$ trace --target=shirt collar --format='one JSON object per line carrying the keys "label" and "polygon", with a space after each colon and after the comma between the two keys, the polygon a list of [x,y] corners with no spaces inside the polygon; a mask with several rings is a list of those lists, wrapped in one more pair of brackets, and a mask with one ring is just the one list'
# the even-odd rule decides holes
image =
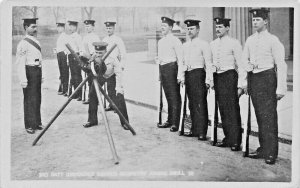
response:
{"label": "shirt collar", "polygon": [[218,37],[216,40],[218,42],[227,41],[225,40],[229,39],[229,35],[225,35],[227,36],[224,36],[221,38]]}
{"label": "shirt collar", "polygon": [[110,38],[115,36],[115,34],[111,34],[113,35],[108,35],[106,36]]}
{"label": "shirt collar", "polygon": [[269,33],[267,29],[263,31],[262,30],[259,34],[256,30],[256,33],[254,33],[258,36],[260,36],[265,35]]}
{"label": "shirt collar", "polygon": [[25,37],[35,41],[37,40],[36,37],[32,36],[27,34]]}
{"label": "shirt collar", "polygon": [[77,31],[71,34],[72,35],[78,35]]}
{"label": "shirt collar", "polygon": [[169,33],[163,37],[165,37],[168,38],[174,35],[173,34],[171,31],[170,33]]}
{"label": "shirt collar", "polygon": [[189,42],[193,42],[201,39],[197,36],[198,37],[196,37],[193,39],[189,38],[188,40]]}
{"label": "shirt collar", "polygon": [[227,35],[225,36],[224,36],[221,38],[219,38],[221,41],[226,40],[230,37]]}

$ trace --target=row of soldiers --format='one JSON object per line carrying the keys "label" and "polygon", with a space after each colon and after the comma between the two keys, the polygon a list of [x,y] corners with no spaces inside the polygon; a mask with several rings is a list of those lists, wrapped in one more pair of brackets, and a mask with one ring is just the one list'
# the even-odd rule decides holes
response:
{"label": "row of soldiers", "polygon": [[[243,49],[239,41],[229,36],[230,18],[215,18],[217,38],[209,44],[198,37],[200,30],[200,20],[194,19],[188,19],[183,22],[187,25],[188,41],[183,44],[171,32],[175,21],[166,17],[162,17],[161,29],[163,36],[158,43],[158,55],[155,60],[159,65],[162,86],[168,103],[168,120],[163,124],[157,127],[162,128],[169,128],[173,132],[178,131],[179,125],[181,101],[180,92],[180,87],[185,84],[191,114],[192,124],[191,131],[184,136],[196,137],[200,140],[206,140],[208,124],[207,93],[209,89],[214,89],[217,103],[219,107],[225,138],[216,145],[222,147],[230,147],[232,151],[240,151],[241,137],[241,122],[239,102],[239,97],[244,93],[250,95],[255,111],[259,128],[259,137],[260,147],[248,156],[254,158],[264,158],[267,164],[274,164],[278,154],[278,132],[277,101],[283,97],[286,91],[286,76],[287,68],[284,58],[284,47],[277,37],[267,32],[268,16],[269,12],[265,9],[252,9],[252,23],[256,32],[248,38]],[[69,21],[70,35],[64,34],[64,27],[63,23],[56,24],[62,32],[56,49],[60,66],[69,67],[71,74],[70,85],[77,87],[82,79],[81,70],[73,55],[67,51],[64,44],[68,43],[77,54],[91,59],[103,56],[109,46],[116,43],[118,47],[104,63],[108,71],[98,78],[100,85],[111,80],[118,86],[111,91],[116,93],[115,101],[122,114],[128,119],[122,83],[122,75],[124,68],[124,59],[125,55],[121,53],[123,42],[113,34],[115,22],[105,22],[108,35],[101,43],[95,34],[87,34],[82,42],[80,35],[76,32],[78,22]],[[25,38],[17,46],[17,61],[20,81],[24,94],[24,115],[26,132],[32,134],[37,130],[43,129],[40,114],[42,71],[42,60],[40,43],[36,40],[37,26],[36,19],[24,19]],[[84,127],[89,127],[97,125],[97,97],[89,80],[90,87],[89,118]],[[61,68],[62,93],[66,93],[69,88],[67,81],[68,68]],[[94,20],[85,20],[87,33],[93,33]],[[80,93],[76,99],[81,99]],[[120,121],[125,129],[124,122]]]}
{"label": "row of soldiers", "polygon": [[[70,96],[72,92],[87,75],[84,71],[82,71],[76,62],[75,58],[69,51],[66,47],[67,42],[72,48],[79,56],[83,56],[89,59],[91,58],[95,51],[93,43],[101,41],[99,36],[94,32],[95,20],[86,20],[83,22],[85,25],[86,34],[83,38],[79,35],[77,31],[78,25],[78,21],[69,20],[67,25],[69,30],[66,33],[66,23],[62,21],[56,23],[57,25],[57,30],[60,35],[57,40],[56,47],[54,50],[57,55],[58,62],[60,75],[60,85],[58,91],[58,95]],[[111,56],[116,57],[123,67],[125,61],[126,55],[126,51],[124,43],[122,39],[114,34],[116,21],[111,20],[104,23],[106,27],[107,35],[102,41],[108,43],[108,48],[110,48],[113,44],[117,44],[117,48],[111,53]],[[84,105],[89,103],[89,86],[91,85],[91,81],[88,84],[84,85],[82,90],[80,90],[74,98],[80,101],[82,100]],[[115,75],[113,76],[107,80],[107,90],[108,94],[113,101],[116,95],[115,89],[116,85]],[[108,111],[112,110],[111,104],[106,110]]]}
{"label": "row of soldiers", "polygon": [[171,31],[175,21],[167,17],[162,17],[161,31],[163,36],[158,43],[158,55],[155,60],[159,65],[161,82],[168,104],[168,117],[166,122],[162,124],[158,124],[158,128],[170,128],[171,133],[178,131],[180,122],[181,102],[180,87],[185,85],[187,95],[189,102],[189,106],[192,123],[190,132],[183,133],[185,137],[198,137],[198,140],[206,140],[208,125],[208,116],[207,93],[209,89],[213,89],[215,93],[216,105],[219,109],[221,118],[223,131],[225,136],[221,142],[217,142],[215,146],[222,147],[230,147],[232,151],[239,151],[242,139],[241,119],[239,101],[239,97],[244,93],[250,95],[255,110],[259,131],[259,140],[260,146],[254,153],[249,153],[249,157],[254,158],[264,158],[267,164],[274,164],[278,155],[278,130],[277,101],[283,97],[287,90],[286,78],[287,74],[287,66],[284,59],[285,57],[284,47],[277,37],[271,34],[267,30],[269,11],[266,9],[253,9],[249,11],[252,15],[252,23],[255,33],[247,38],[244,49],[238,40],[229,36],[230,24],[230,18],[219,17],[215,18],[217,39],[213,40],[210,44],[198,37],[200,29],[200,20],[193,18],[184,21],[187,27],[188,40],[183,45],[178,38],[173,35]]}

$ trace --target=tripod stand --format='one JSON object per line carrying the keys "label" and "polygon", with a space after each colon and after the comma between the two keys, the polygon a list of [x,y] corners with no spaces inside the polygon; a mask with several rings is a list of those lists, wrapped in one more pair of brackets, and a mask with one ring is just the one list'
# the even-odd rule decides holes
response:
{"label": "tripod stand", "polygon": [[[95,71],[94,66],[92,66],[90,70],[94,73],[93,74],[89,74],[79,85],[64,104],[62,106],[54,116],[49,122],[44,129],[38,136],[34,141],[32,145],[35,146],[38,141],[44,134],[52,124],[65,108],[71,101],[73,98],[91,77],[93,81],[96,93],[99,103],[101,113],[103,118],[106,131],[106,132],[110,146],[111,151],[116,164],[120,163],[119,162],[117,154],[115,148],[108,121],[103,104],[103,102],[100,94],[101,92],[104,97],[111,105],[125,124],[126,128],[130,130],[133,135],[137,134],[114,103],[99,85],[98,81],[97,80],[97,75]],[[77,62],[82,63],[79,57],[72,49],[69,44],[66,44],[67,47],[72,54],[75,54],[75,59],[76,57]],[[101,60],[104,61],[116,46],[115,44],[109,51],[105,53]],[[94,65],[93,63],[91,64]]]}

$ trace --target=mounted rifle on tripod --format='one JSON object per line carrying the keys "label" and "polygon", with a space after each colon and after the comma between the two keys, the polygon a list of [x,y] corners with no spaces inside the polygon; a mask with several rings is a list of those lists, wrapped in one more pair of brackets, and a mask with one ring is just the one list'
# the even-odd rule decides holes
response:
{"label": "mounted rifle on tripod", "polygon": [[[101,113],[103,118],[106,131],[112,153],[116,164],[120,163],[119,162],[109,126],[107,117],[103,106],[103,102],[101,97],[101,93],[112,106],[119,116],[123,127],[131,131],[132,135],[136,135],[135,131],[128,122],[127,120],[116,105],[108,96],[100,86],[97,78],[103,77],[107,70],[107,68],[104,62],[108,58],[109,54],[113,51],[116,46],[117,45],[113,45],[112,48],[107,51],[101,58],[97,57],[90,60],[86,60],[85,58],[80,58],[74,51],[68,43],[66,46],[71,53],[75,56],[76,60],[81,68],[86,72],[88,76],[83,80],[68,99],[63,105],[49,122],[44,129],[38,136],[34,141],[32,145],[34,146],[56,119],[65,108],[69,104],[73,98],[89,79],[92,79],[93,83],[93,87],[94,87],[99,104]],[[106,45],[105,48],[106,50]]]}

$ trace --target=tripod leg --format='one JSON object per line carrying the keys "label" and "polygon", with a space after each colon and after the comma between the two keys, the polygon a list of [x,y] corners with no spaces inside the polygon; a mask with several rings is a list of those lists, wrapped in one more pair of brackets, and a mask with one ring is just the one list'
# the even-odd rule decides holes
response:
{"label": "tripod leg", "polygon": [[[107,83],[105,81],[104,88],[104,92],[107,92]],[[104,100],[104,108],[108,107],[107,106],[106,104],[107,104],[105,97]]]}
{"label": "tripod leg", "polygon": [[[117,113],[125,124],[128,129],[130,130],[133,135],[137,135],[136,134],[135,130],[134,130],[126,119],[115,104],[104,91],[100,86],[99,88],[99,84],[98,87],[100,91],[107,100],[111,105],[112,107]],[[96,83],[98,84],[98,82]]]}
{"label": "tripod leg", "polygon": [[88,81],[88,77],[86,77],[79,85],[68,99],[62,106],[54,116],[49,122],[46,126],[34,141],[32,144],[34,146],[43,135],[48,129],[52,124],[65,108],[70,102],[72,100],[73,96],[77,94],[77,93],[84,84]]}
{"label": "tripod leg", "polygon": [[109,126],[107,118],[105,111],[100,93],[100,87],[99,87],[97,79],[94,76],[93,81],[96,92],[99,103],[102,116],[104,120],[105,127],[108,139],[110,146],[111,151],[113,155],[114,161],[115,159],[115,164],[118,164],[119,162],[118,158],[114,144],[113,140]]}

